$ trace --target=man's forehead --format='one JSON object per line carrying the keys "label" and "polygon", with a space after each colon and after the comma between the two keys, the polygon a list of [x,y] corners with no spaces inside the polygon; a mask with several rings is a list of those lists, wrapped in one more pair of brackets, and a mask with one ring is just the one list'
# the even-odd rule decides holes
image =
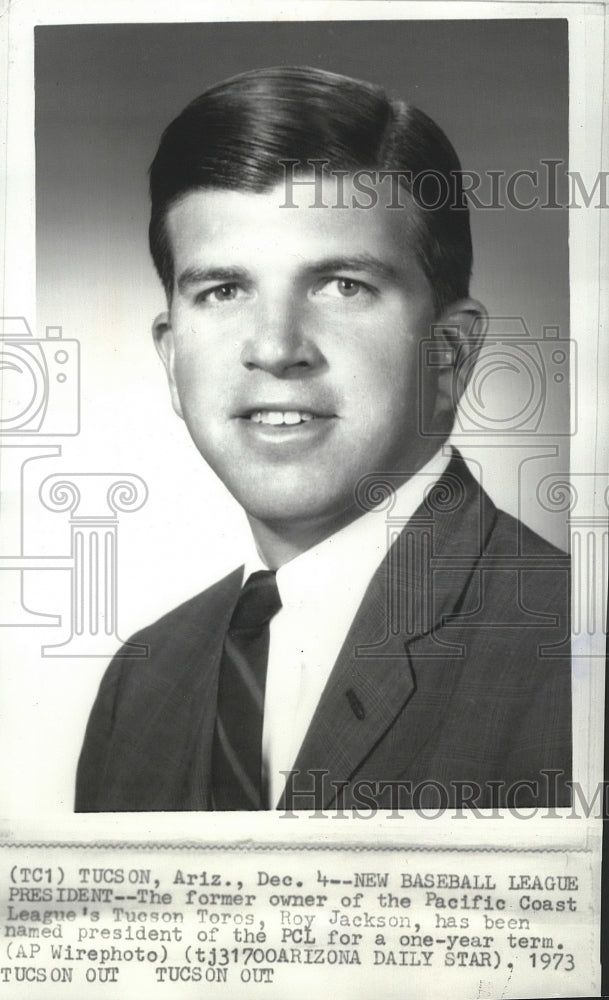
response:
{"label": "man's forehead", "polygon": [[353,182],[345,177],[340,204],[328,200],[332,193],[331,180],[325,180],[323,205],[315,204],[315,192],[303,185],[292,189],[290,202],[286,203],[285,186],[281,183],[263,192],[217,189],[198,189],[187,192],[170,208],[167,217],[167,230],[175,260],[188,258],[195,252],[204,254],[207,248],[224,249],[242,257],[253,251],[269,252],[273,249],[301,258],[342,256],[396,260],[415,255],[415,229],[412,203],[407,203],[400,209],[391,208],[384,199],[377,197],[372,204],[354,205],[346,201],[346,193]]}

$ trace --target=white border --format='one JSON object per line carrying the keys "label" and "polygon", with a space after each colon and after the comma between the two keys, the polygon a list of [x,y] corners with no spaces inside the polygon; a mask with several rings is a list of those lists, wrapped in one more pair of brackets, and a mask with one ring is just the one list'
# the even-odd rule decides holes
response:
{"label": "white border", "polygon": [[[8,12],[8,53],[7,175],[5,288],[3,302],[4,315],[28,315],[35,329],[35,257],[33,27],[37,24],[271,20],[428,19],[568,18],[570,35],[570,167],[592,178],[601,167],[603,88],[599,85],[599,67],[603,66],[605,9],[602,3],[445,3],[355,2],[278,4],[242,2],[231,5],[230,14],[216,3],[147,3],[136,0],[127,6],[114,2],[86,6],[72,0],[40,2],[12,3]],[[607,412],[608,361],[606,348],[601,349],[601,294],[599,248],[601,237],[607,242],[603,212],[590,208],[570,212],[572,337],[587,347],[579,352],[580,402],[586,399],[589,412],[581,423],[587,426],[596,403],[595,414]],[[14,828],[6,833],[26,839],[55,838],[176,838],[176,817],[159,814],[116,816],[75,816],[65,820],[40,818],[34,828],[15,817]],[[379,817],[356,825],[315,820],[281,821],[269,813],[248,817],[248,836],[270,842],[318,838],[323,842],[345,842],[348,827],[354,842],[377,841],[390,844],[396,836],[397,821]],[[542,844],[550,834],[554,845],[584,846],[593,822],[550,824],[487,819],[482,825],[471,817],[457,825],[470,844],[510,844],[518,828],[519,842]],[[585,753],[579,740],[574,773],[583,785],[593,787],[602,767],[602,727],[590,724],[592,710],[603,703],[603,686],[599,661],[584,659],[581,667],[590,673],[590,686],[584,695],[580,685],[575,694],[575,733],[587,732]],[[599,420],[594,434],[581,432],[572,442],[572,473],[607,469],[607,443]],[[215,815],[179,814],[180,839],[201,838],[217,841],[242,835],[229,817]],[[413,842],[422,837],[427,844],[445,844],[454,838],[455,826],[448,816],[431,823],[413,814],[399,821],[399,835]],[[589,495],[585,507],[600,515],[602,498]],[[601,636],[591,637],[583,653],[600,652]]]}

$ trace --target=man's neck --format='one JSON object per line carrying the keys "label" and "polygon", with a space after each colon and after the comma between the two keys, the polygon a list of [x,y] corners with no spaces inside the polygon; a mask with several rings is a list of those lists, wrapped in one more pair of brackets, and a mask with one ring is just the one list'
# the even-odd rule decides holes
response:
{"label": "man's neck", "polygon": [[248,515],[248,519],[257,550],[264,563],[271,569],[277,569],[327,538],[356,519],[363,512],[354,506],[346,510],[320,521],[294,522],[264,522]]}

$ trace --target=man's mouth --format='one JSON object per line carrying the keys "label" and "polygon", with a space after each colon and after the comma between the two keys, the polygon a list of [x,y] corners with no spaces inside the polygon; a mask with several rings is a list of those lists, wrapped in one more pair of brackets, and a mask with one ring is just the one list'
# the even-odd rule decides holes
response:
{"label": "man's mouth", "polygon": [[277,426],[293,426],[314,420],[317,415],[309,411],[291,410],[276,410],[265,409],[261,410],[257,410],[245,415],[245,418],[255,423]]}

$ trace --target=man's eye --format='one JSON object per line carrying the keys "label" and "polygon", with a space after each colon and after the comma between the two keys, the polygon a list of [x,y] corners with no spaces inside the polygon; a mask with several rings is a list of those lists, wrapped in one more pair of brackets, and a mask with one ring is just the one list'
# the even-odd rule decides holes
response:
{"label": "man's eye", "polygon": [[352,298],[370,292],[370,289],[360,281],[350,278],[342,277],[327,279],[318,290],[317,294],[333,297]]}
{"label": "man's eye", "polygon": [[237,284],[233,282],[228,282],[211,288],[199,293],[196,297],[196,301],[199,303],[217,304],[231,301],[237,298],[241,290]]}

